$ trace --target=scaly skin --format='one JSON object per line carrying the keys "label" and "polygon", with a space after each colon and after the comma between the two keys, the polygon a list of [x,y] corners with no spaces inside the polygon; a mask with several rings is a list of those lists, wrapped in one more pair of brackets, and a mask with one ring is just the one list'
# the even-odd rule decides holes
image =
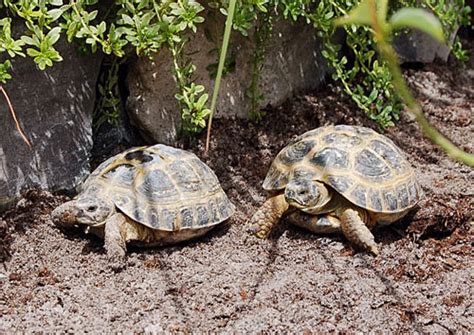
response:
{"label": "scaly skin", "polygon": [[[350,206],[344,199],[336,198],[331,205],[337,207],[333,210],[326,214],[313,215],[298,211],[289,215],[289,220],[294,224],[307,229],[315,233],[332,233],[342,231],[347,239],[356,246],[373,254],[378,255],[379,251],[375,242],[374,237],[370,230],[375,226],[375,222],[368,212],[360,208]],[[327,222],[320,221],[325,218]]]}
{"label": "scaly skin", "polygon": [[374,228],[376,222],[370,214],[365,210],[354,205],[339,194],[333,194],[331,200],[321,209],[321,213],[325,213],[340,220],[340,228],[347,239],[356,246],[373,254],[374,255],[378,255],[379,251],[375,242],[374,237],[370,230]]}
{"label": "scaly skin", "polygon": [[361,209],[347,208],[342,210],[339,216],[341,223],[341,228],[346,238],[355,245],[371,253],[376,256],[380,253],[373,236],[368,227],[372,227],[373,225],[367,212]]}
{"label": "scaly skin", "polygon": [[287,220],[291,223],[295,225],[308,230],[314,233],[318,234],[322,234],[341,233],[341,223],[339,219],[331,214],[327,214],[315,215],[305,213],[301,211],[296,211],[287,216]]}
{"label": "scaly skin", "polygon": [[125,259],[126,251],[127,231],[126,227],[127,223],[126,218],[122,214],[118,213],[107,219],[104,229],[104,245],[107,252],[107,256],[109,261],[110,266],[115,269],[120,269],[123,265]]}
{"label": "scaly skin", "polygon": [[283,214],[288,210],[289,204],[286,202],[284,194],[280,194],[269,198],[267,200],[258,210],[252,217],[250,220],[252,227],[249,231],[254,234],[260,238],[266,238],[269,234],[271,230],[274,226],[280,219]]}
{"label": "scaly skin", "polygon": [[[354,245],[375,255],[379,255],[379,251],[373,235],[370,230],[375,226],[376,222],[367,211],[353,205],[340,195],[335,194],[330,201],[316,211],[312,208],[296,207],[304,212],[308,210],[311,214],[300,213],[299,211],[290,216],[290,220],[296,221],[296,224],[317,233],[337,232],[340,228],[348,240]],[[284,213],[287,212],[290,206],[293,208],[296,204],[288,204],[283,193],[268,199],[253,216],[250,221],[253,225],[250,232],[261,238],[266,238],[275,224],[276,224]],[[317,221],[323,216],[329,220],[330,226],[322,226]],[[314,220],[308,218],[307,215],[314,216]]]}
{"label": "scaly skin", "polygon": [[73,227],[77,223],[75,214],[74,216],[75,202],[73,201],[69,201],[57,207],[51,214],[52,219],[54,224],[60,227],[65,228],[69,228]]}

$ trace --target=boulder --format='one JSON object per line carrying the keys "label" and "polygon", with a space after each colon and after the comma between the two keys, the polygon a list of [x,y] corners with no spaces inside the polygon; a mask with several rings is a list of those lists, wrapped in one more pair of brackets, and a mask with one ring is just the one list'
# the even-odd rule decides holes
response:
{"label": "boulder", "polygon": [[[291,23],[285,20],[279,20],[273,23],[273,31],[268,40],[265,58],[259,80],[259,92],[264,98],[258,102],[260,107],[279,105],[296,93],[316,88],[329,70],[320,53],[321,42],[315,37],[315,30],[304,22]],[[152,60],[143,57],[131,62],[127,78],[130,94],[127,101],[127,109],[132,121],[148,140],[173,145],[180,127],[180,114],[178,104],[174,96],[177,92],[176,83],[171,74],[172,60],[169,50],[162,50]],[[215,117],[247,117],[251,106],[251,100],[247,94],[253,76],[254,32],[249,32],[249,38],[233,31],[227,57],[235,59],[235,69],[223,76]],[[220,47],[224,23],[223,18],[213,20],[209,19],[198,27],[198,31],[188,43],[186,53],[197,68],[193,77],[196,83],[205,85],[211,98],[214,81],[207,68],[218,61],[216,49]],[[211,40],[208,35],[214,36]]]}
{"label": "boulder", "polygon": [[92,143],[92,131],[91,127],[96,88],[96,83],[100,68],[101,55],[79,55],[76,46],[61,40],[55,46],[63,57],[63,61],[44,71],[40,71],[30,58],[15,57],[12,62],[13,66],[11,73],[13,77],[4,87],[10,98],[18,118],[32,145],[31,150],[22,140],[16,128],[4,97],[0,94],[0,121],[2,132],[0,139],[0,208],[9,203],[25,189],[34,187],[53,191],[60,190],[71,190],[89,174],[89,160]]}
{"label": "boulder", "polygon": [[[425,64],[432,63],[436,60],[443,62],[447,62],[450,53],[450,49],[447,44],[441,43],[429,35],[423,32],[417,30],[413,30],[408,33],[402,33],[394,39],[394,47],[397,52],[402,63],[412,63],[416,62]],[[452,43],[456,35],[454,33],[450,42]]]}

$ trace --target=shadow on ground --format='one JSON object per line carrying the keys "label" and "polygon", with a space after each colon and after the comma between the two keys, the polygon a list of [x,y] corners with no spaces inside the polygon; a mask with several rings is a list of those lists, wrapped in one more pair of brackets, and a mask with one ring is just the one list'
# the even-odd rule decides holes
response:
{"label": "shadow on ground", "polygon": [[[401,222],[374,232],[382,250],[378,258],[354,252],[342,236],[316,236],[283,222],[268,240],[259,240],[248,235],[246,222],[265,197],[260,185],[274,156],[293,137],[315,127],[342,123],[375,126],[355,106],[334,92],[335,88],[330,85],[323,91],[294,98],[279,109],[269,110],[265,119],[259,126],[240,120],[215,121],[211,155],[203,157],[203,138],[192,149],[214,169],[228,195],[237,207],[237,212],[231,220],[200,240],[160,249],[130,249],[126,269],[118,273],[109,271],[101,242],[78,232],[65,233],[53,227],[49,219],[50,210],[66,198],[34,193],[27,194],[17,207],[3,215],[0,226],[4,266],[0,273],[0,332],[133,332],[142,333],[202,331],[237,332],[279,331],[284,332],[332,331],[345,332],[373,332],[468,333],[473,331],[473,256],[472,251],[474,199],[473,189],[474,171],[453,161],[423,137],[413,120],[404,115],[396,128],[389,129],[386,134],[406,152],[417,172],[419,180],[426,195],[417,212]],[[424,105],[427,116],[445,134],[468,151],[473,152],[473,69],[462,70],[446,66],[431,66],[418,71],[408,70],[409,78]]]}

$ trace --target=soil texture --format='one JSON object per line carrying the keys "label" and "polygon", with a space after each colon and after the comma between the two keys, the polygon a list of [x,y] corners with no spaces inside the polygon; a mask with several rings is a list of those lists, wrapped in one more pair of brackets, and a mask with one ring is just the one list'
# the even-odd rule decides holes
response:
{"label": "soil texture", "polygon": [[[338,235],[315,235],[282,221],[267,241],[248,235],[248,220],[265,199],[261,184],[274,156],[294,137],[308,130],[330,124],[377,126],[329,84],[323,90],[292,99],[282,107],[270,110],[259,126],[243,120],[217,120],[214,124],[211,152],[205,157],[203,150],[204,137],[191,147],[217,174],[225,191],[237,208],[236,214],[203,238],[171,247],[151,249],[129,249],[126,269],[116,273],[108,267],[102,241],[79,231],[62,231],[53,226],[49,213],[67,197],[35,191],[29,191],[19,203],[0,218],[1,253],[3,265],[0,269],[0,332],[146,333],[207,331],[253,333],[262,331],[281,332],[363,332],[472,333],[474,329],[474,259],[473,250],[474,170],[448,158],[444,152],[423,137],[417,124],[407,114],[403,114],[399,123],[385,132],[408,156],[416,171],[425,195],[417,210],[400,222],[374,231],[381,252],[378,257],[355,251],[343,237]],[[405,70],[431,122],[465,151],[474,152],[474,69],[450,65],[432,65],[419,70]]]}

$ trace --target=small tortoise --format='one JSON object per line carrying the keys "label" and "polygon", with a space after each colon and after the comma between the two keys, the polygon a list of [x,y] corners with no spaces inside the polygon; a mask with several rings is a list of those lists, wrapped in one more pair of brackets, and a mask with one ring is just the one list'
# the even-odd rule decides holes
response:
{"label": "small tortoise", "polygon": [[400,150],[390,139],[370,129],[357,126],[339,125],[319,128],[309,131],[298,137],[282,150],[274,160],[263,183],[263,188],[269,192],[269,198],[251,218],[252,227],[251,232],[262,238],[266,237],[283,214],[287,213],[290,222],[316,233],[330,233],[342,231],[349,241],[375,255],[379,252],[370,229],[374,227],[376,222],[383,224],[389,224],[403,217],[420,200],[421,190],[416,180],[414,171]]}
{"label": "small tortoise", "polygon": [[234,212],[235,208],[222,189],[216,176],[210,168],[190,152],[159,144],[154,146],[133,148],[111,158],[100,165],[89,177],[81,187],[76,198],[56,208],[52,214],[53,222],[62,227],[68,227],[76,225],[83,225],[87,231],[104,238],[107,254],[113,263],[121,263],[125,255],[126,245],[129,242],[144,246],[156,246],[183,241],[203,235],[216,225],[230,217]]}

